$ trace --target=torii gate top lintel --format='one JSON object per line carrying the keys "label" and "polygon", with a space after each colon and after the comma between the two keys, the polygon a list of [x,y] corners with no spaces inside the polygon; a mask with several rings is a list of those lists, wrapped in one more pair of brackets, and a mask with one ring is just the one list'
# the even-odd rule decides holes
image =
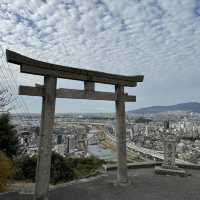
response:
{"label": "torii gate top lintel", "polygon": [[[66,98],[83,99],[98,100],[113,101],[120,100],[128,102],[136,102],[136,96],[132,96],[124,93],[125,92],[118,93],[116,89],[116,93],[107,92],[95,91],[95,83],[111,84],[112,85],[124,87],[124,86],[133,87],[137,86],[137,82],[142,82],[144,77],[140,75],[138,76],[128,76],[112,74],[101,72],[64,66],[48,63],[32,59],[10,50],[6,50],[7,61],[11,63],[20,65],[20,70],[22,73],[26,73],[30,74],[39,75],[46,77],[69,79],[83,81],[84,83],[84,90],[66,89],[61,88],[56,90],[56,98]],[[19,86],[19,95],[40,96],[45,96],[45,92],[43,87],[36,85],[35,87],[25,86]]]}
{"label": "torii gate top lintel", "polygon": [[136,86],[137,81],[138,82],[142,82],[144,77],[145,76],[138,75],[140,76],[128,76],[112,74],[97,71],[82,69],[71,67],[58,65],[44,62],[36,60],[33,59],[22,55],[10,50],[6,50],[6,53],[7,61],[12,63],[15,64],[19,64],[21,67],[21,72],[26,73],[28,73],[38,75],[46,75],[53,76],[59,78],[78,80],[85,81],[89,81],[108,84],[112,84],[116,85],[117,84],[132,87]]}

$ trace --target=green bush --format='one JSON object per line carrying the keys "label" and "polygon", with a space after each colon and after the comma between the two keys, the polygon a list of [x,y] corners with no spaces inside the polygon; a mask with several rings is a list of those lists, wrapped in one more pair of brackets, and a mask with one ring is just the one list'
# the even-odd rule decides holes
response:
{"label": "green bush", "polygon": [[[15,173],[14,178],[17,180],[22,180],[35,181],[35,177],[37,162],[37,158],[36,156],[30,157],[26,155],[26,156],[19,157],[19,158],[15,160]],[[58,154],[54,153],[52,154],[51,167],[51,178],[50,182],[54,184],[61,182],[72,180],[74,176],[73,174],[73,170],[72,170],[67,166],[66,166],[64,158]]]}
{"label": "green bush", "polygon": [[24,156],[18,157],[18,158],[14,160],[15,171],[14,178],[17,180],[24,180],[35,181],[35,174],[37,162],[37,157],[35,156],[30,157],[26,155]]}
{"label": "green bush", "polygon": [[18,140],[16,133],[17,133],[14,126],[11,124],[9,114],[7,113],[5,114],[1,114],[0,117],[0,150],[4,152],[10,157],[12,158],[12,157],[17,155],[19,149],[19,145]]}
{"label": "green bush", "polygon": [[0,153],[0,192],[2,192],[6,191],[9,179],[11,178],[13,170],[13,165],[11,160],[7,157],[5,153],[1,152]]}
{"label": "green bush", "polygon": [[91,157],[85,158],[66,158],[66,162],[68,166],[69,166],[73,169],[75,176],[75,178],[79,178],[91,176],[96,174],[98,168],[102,166],[105,162],[105,161],[92,156]]}
{"label": "green bush", "polygon": [[[84,158],[65,158],[58,154],[54,152],[52,153],[51,166],[51,177],[50,181],[52,184],[56,184],[62,182],[66,182],[74,179],[91,176],[96,174],[96,171],[105,161],[99,159],[94,157]],[[15,160],[15,174],[14,178],[17,180],[24,180],[35,181],[35,172],[37,160],[36,156],[32,157],[27,156],[23,156]]]}
{"label": "green bush", "polygon": [[52,156],[51,165],[51,178],[50,182],[53,184],[55,184],[61,182],[66,182],[74,179],[74,173],[73,169],[69,166],[67,164],[65,161],[64,157],[58,154],[53,152]]}

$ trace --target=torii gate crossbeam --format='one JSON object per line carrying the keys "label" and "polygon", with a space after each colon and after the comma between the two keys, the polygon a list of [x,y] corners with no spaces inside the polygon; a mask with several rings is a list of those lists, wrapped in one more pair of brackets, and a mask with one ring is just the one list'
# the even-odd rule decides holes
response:
{"label": "torii gate crossbeam", "polygon": [[[48,195],[50,174],[52,139],[55,111],[55,106],[56,98],[74,98],[79,99],[102,100],[115,101],[116,109],[116,124],[117,146],[118,163],[117,178],[117,182],[121,184],[126,184],[128,180],[126,161],[126,136],[125,113],[125,102],[136,102],[136,97],[124,93],[124,86],[133,87],[137,86],[137,82],[142,82],[144,77],[142,76],[125,76],[89,70],[75,68],[52,64],[32,59],[9,50],[6,50],[7,61],[11,63],[20,65],[20,72],[25,73],[44,76],[44,85],[36,85],[35,87],[25,86],[19,86],[19,95],[40,96],[42,97],[42,107],[41,120],[39,149],[36,174],[35,195],[35,200],[48,200]],[[57,90],[57,78],[69,79],[83,81],[84,83],[84,90],[66,89],[61,88]],[[99,83],[115,85],[115,93],[107,92],[95,91],[95,83]]]}

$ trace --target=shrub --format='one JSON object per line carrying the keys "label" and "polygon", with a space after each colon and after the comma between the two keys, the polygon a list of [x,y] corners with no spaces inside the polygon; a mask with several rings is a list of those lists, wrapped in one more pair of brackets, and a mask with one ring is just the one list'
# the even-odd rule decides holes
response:
{"label": "shrub", "polygon": [[[51,166],[51,177],[50,181],[52,184],[56,184],[62,182],[66,182],[74,179],[79,178],[90,176],[96,174],[96,171],[105,161],[99,159],[94,157],[84,158],[65,158],[58,154],[54,152],[52,153]],[[36,156],[32,157],[27,156],[23,156],[15,160],[15,177],[13,177],[17,180],[26,180],[35,181],[35,172],[37,160],[36,162]]]}
{"label": "shrub", "polygon": [[37,157],[35,156],[29,157],[28,155],[24,155],[26,156],[18,157],[14,162],[15,167],[15,171],[14,178],[17,180],[24,180],[35,181],[35,174],[37,162]]}
{"label": "shrub", "polygon": [[92,156],[91,157],[85,158],[66,158],[66,162],[68,166],[69,166],[73,169],[75,176],[75,178],[79,178],[91,176],[96,174],[98,168],[102,166],[105,162],[105,161]]}
{"label": "shrub", "polygon": [[9,114],[5,113],[7,114],[1,114],[0,117],[0,150],[4,152],[10,157],[12,158],[13,156],[17,155],[18,150],[19,148],[18,139],[16,133],[17,133],[14,126],[11,124]]}
{"label": "shrub", "polygon": [[[15,160],[15,171],[14,178],[17,180],[22,180],[35,181],[35,177],[37,162],[37,158],[36,156],[30,157],[27,155],[25,156],[20,157],[16,159]],[[51,178],[50,182],[53,184],[55,184],[59,182],[62,182],[71,180],[74,178],[74,174],[72,169],[67,166],[63,157],[60,155],[56,153],[52,153],[51,168]]]}
{"label": "shrub", "polygon": [[7,157],[5,153],[1,152],[0,153],[0,192],[2,192],[6,191],[8,183],[9,178],[11,178],[13,170],[13,165],[11,160]]}
{"label": "shrub", "polygon": [[53,184],[55,184],[61,182],[66,182],[74,179],[74,173],[73,169],[69,166],[67,164],[65,161],[64,157],[54,152],[53,152],[52,156],[51,165],[51,178],[50,182]]}

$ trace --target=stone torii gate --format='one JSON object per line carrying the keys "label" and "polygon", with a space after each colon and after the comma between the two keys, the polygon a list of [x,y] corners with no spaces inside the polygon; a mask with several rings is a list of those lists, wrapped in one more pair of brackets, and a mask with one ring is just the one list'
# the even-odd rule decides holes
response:
{"label": "stone torii gate", "polygon": [[[79,99],[102,100],[115,101],[116,109],[116,124],[117,146],[118,169],[117,172],[117,182],[121,184],[126,184],[128,181],[126,158],[126,136],[125,113],[125,102],[136,102],[136,96],[131,96],[124,92],[124,87],[133,87],[137,86],[137,82],[142,82],[144,77],[142,76],[126,76],[111,74],[95,71],[75,68],[47,63],[32,59],[19,54],[10,50],[6,50],[7,61],[14,64],[20,65],[20,71],[23,73],[44,76],[44,85],[32,87],[28,86],[19,86],[19,95],[39,96],[42,97],[42,106],[40,134],[39,149],[36,174],[35,195],[35,200],[48,200],[48,195],[50,174],[52,139],[55,111],[55,106],[56,98],[70,98]],[[66,89],[61,88],[57,90],[57,78],[69,79],[83,81],[84,83],[84,90]],[[99,83],[115,85],[115,93],[95,91],[95,83]]]}

